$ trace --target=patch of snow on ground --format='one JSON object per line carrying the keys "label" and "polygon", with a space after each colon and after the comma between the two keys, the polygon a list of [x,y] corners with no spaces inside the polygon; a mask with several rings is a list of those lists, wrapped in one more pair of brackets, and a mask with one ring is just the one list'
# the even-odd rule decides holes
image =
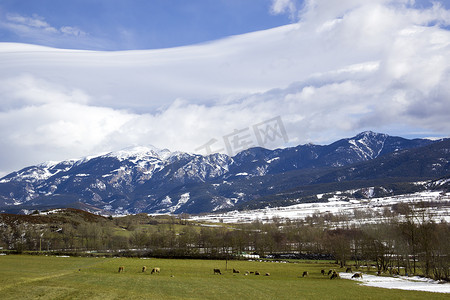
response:
{"label": "patch of snow on ground", "polygon": [[51,210],[39,212],[39,215],[47,215],[55,213],[63,212],[63,209],[51,209]]}
{"label": "patch of snow on ground", "polygon": [[[203,221],[231,223],[244,222],[252,222],[256,220],[260,220],[264,222],[270,222],[274,217],[279,218],[288,218],[292,220],[299,219],[303,219],[314,214],[333,213],[333,214],[342,213],[352,216],[355,209],[363,210],[368,209],[381,212],[386,208],[391,209],[393,204],[400,203],[435,202],[437,201],[443,203],[450,201],[450,194],[437,191],[429,192],[426,191],[412,194],[360,200],[356,199],[350,199],[346,201],[341,200],[339,195],[329,199],[329,202],[311,203],[298,204],[285,207],[268,208],[244,211],[235,211],[219,214],[210,214],[199,216],[193,216],[192,219]],[[435,221],[439,222],[443,220],[450,223],[450,209],[447,204],[437,207],[432,207],[428,208],[429,215],[432,216]],[[370,221],[376,222],[377,218]],[[367,222],[371,220],[361,220]]]}
{"label": "patch of snow on ground", "polygon": [[393,277],[379,276],[363,274],[363,279],[357,278],[351,278],[353,274],[349,273],[340,273],[341,278],[355,280],[361,282],[362,285],[376,287],[392,289],[412,290],[417,291],[435,292],[442,293],[450,293],[450,283],[440,283],[437,281],[430,279],[416,276],[412,277],[400,276]]}

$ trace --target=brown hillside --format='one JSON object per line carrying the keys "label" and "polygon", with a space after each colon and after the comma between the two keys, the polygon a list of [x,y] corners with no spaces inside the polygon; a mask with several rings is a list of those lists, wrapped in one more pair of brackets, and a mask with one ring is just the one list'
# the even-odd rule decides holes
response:
{"label": "brown hillside", "polygon": [[70,223],[76,225],[82,222],[99,222],[107,220],[105,217],[96,215],[82,210],[71,208],[66,208],[62,209],[58,209],[41,212],[40,214],[22,215],[0,213],[0,223],[4,223],[8,225],[28,224],[55,224]]}

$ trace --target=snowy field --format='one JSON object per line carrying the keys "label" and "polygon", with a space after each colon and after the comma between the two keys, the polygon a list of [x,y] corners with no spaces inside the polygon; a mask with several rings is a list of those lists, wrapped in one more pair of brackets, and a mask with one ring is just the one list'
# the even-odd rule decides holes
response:
{"label": "snowy field", "polygon": [[303,219],[314,214],[324,214],[328,213],[352,216],[351,222],[357,222],[361,223],[376,222],[382,220],[381,216],[368,219],[354,219],[354,211],[357,210],[382,214],[385,209],[391,210],[392,206],[399,203],[417,204],[421,202],[424,202],[430,205],[424,211],[426,216],[431,216],[435,221],[439,222],[443,220],[450,223],[450,193],[444,193],[437,191],[425,191],[425,192],[403,195],[380,198],[360,199],[345,199],[338,194],[328,200],[328,202],[299,204],[285,207],[269,208],[244,211],[234,211],[223,213],[217,213],[198,216],[192,216],[191,219],[198,221],[232,223],[248,223],[257,220],[265,222],[269,222],[274,218],[288,218],[291,220],[296,220]]}
{"label": "snowy field", "polygon": [[412,277],[400,276],[392,277],[388,277],[371,275],[363,274],[363,279],[353,279],[351,278],[353,274],[349,273],[340,273],[341,278],[355,280],[361,282],[362,285],[376,287],[392,289],[412,290],[417,291],[437,292],[442,293],[450,293],[450,283],[440,283],[437,281],[430,279],[416,276]]}

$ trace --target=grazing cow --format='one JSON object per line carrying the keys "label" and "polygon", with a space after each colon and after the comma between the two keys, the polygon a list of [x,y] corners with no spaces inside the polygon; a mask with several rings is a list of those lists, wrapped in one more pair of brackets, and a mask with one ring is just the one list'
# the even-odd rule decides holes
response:
{"label": "grazing cow", "polygon": [[348,267],[346,270],[346,273],[352,273],[352,268]]}
{"label": "grazing cow", "polygon": [[352,278],[361,278],[362,280],[363,276],[362,273],[356,273],[354,274],[353,274]]}
{"label": "grazing cow", "polygon": [[321,271],[322,276],[323,275],[325,275],[325,270],[323,268]]}
{"label": "grazing cow", "polygon": [[240,271],[233,268],[233,273],[240,273]]}
{"label": "grazing cow", "polygon": [[302,277],[308,276],[309,275],[308,271],[304,271],[302,275]]}
{"label": "grazing cow", "polygon": [[265,276],[270,276],[270,273],[266,273]]}
{"label": "grazing cow", "polygon": [[330,278],[331,279],[335,279],[333,278],[339,279],[340,277],[340,275],[335,271],[334,270]]}
{"label": "grazing cow", "polygon": [[142,268],[142,272],[145,272],[147,268],[145,267],[147,266],[143,266]]}
{"label": "grazing cow", "polygon": [[122,266],[120,266],[118,270],[119,273],[124,272],[124,267]]}
{"label": "grazing cow", "polygon": [[156,267],[152,269],[151,274],[156,273],[158,273],[159,275],[160,271],[160,268],[158,267]]}
{"label": "grazing cow", "polygon": [[260,275],[261,274],[257,271],[256,270],[254,274],[256,275]]}
{"label": "grazing cow", "polygon": [[333,270],[330,269],[328,272],[328,276],[333,273]]}
{"label": "grazing cow", "polygon": [[214,273],[214,274],[218,274],[222,275],[221,271],[219,270],[221,269],[215,269],[217,268],[213,269]]}

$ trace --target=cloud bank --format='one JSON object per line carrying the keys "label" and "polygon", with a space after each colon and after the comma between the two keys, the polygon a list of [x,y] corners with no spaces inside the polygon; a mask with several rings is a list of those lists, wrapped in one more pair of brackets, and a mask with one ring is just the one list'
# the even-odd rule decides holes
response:
{"label": "cloud bank", "polygon": [[[291,25],[233,37],[200,45],[160,50],[107,52],[66,50],[19,44],[0,43],[0,126],[1,172],[7,172],[46,160],[59,160],[119,149],[132,145],[150,144],[175,150],[194,151],[212,139],[218,140],[214,148],[223,148],[223,136],[280,115],[290,142],[277,141],[268,147],[283,147],[311,142],[325,143],[368,129],[397,135],[416,136],[447,136],[450,131],[450,85],[450,20],[450,12],[437,2],[424,9],[417,8],[408,1],[367,1],[345,0],[334,6],[328,1],[306,1],[302,7],[292,1],[273,1],[272,13],[289,13],[297,16],[298,22]],[[43,20],[35,19],[9,20],[30,27],[76,35],[77,29],[54,29]]]}

